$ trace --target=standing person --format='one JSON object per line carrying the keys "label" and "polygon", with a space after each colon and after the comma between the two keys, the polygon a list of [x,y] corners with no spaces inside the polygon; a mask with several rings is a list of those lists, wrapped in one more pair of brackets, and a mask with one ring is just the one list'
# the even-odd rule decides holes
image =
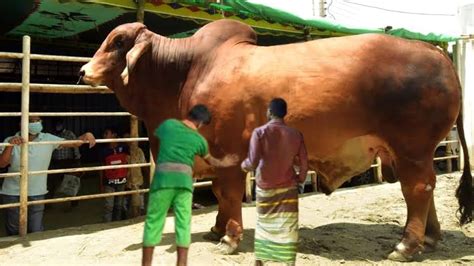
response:
{"label": "standing person", "polygon": [[[51,169],[56,169],[75,168],[80,167],[80,159],[81,155],[78,147],[69,147],[71,148],[58,149],[54,150],[50,166]],[[64,122],[62,118],[56,118],[53,122],[54,131],[55,135],[66,140],[72,140],[76,139],[76,135],[72,131],[65,128],[64,126]],[[65,173],[60,173],[58,174],[51,174],[48,176],[48,180],[47,184],[48,190],[47,198],[54,198],[55,196],[56,190],[61,182],[64,178]],[[70,206],[74,207],[78,206],[78,201],[71,201]],[[78,173],[72,173],[70,174],[78,176]]]}
{"label": "standing person", "polygon": [[[101,176],[100,178],[103,191],[108,193],[124,191],[127,180],[129,168],[120,168],[118,169],[109,169],[100,172]],[[101,158],[105,166],[114,165],[129,164],[129,149],[127,145],[115,141],[107,144],[105,148],[102,151]],[[121,220],[122,218],[123,201],[124,197],[122,196],[113,196],[105,198],[103,222],[107,222]],[[116,139],[118,136],[118,131],[113,127],[109,127],[104,130],[103,137],[105,139]]]}
{"label": "standing person", "polygon": [[159,139],[160,143],[156,169],[150,189],[148,208],[144,229],[143,249],[142,266],[151,265],[154,247],[160,243],[168,209],[172,206],[175,216],[175,227],[177,250],[177,265],[187,265],[187,255],[191,240],[190,228],[193,186],[192,169],[196,155],[201,157],[214,167],[227,167],[237,164],[239,158],[235,155],[228,155],[219,160],[209,155],[208,144],[205,138],[197,132],[199,128],[210,123],[211,115],[206,106],[202,105],[196,105],[189,112],[186,119],[181,121],[173,119],[166,120],[156,129],[154,135]]}
{"label": "standing person", "polygon": [[[287,104],[282,98],[274,98],[270,103],[267,112],[268,123],[254,130],[251,137],[248,158],[243,161],[241,167],[245,172],[256,170],[256,194],[257,222],[255,232],[255,247],[256,265],[263,265],[263,261],[273,261],[286,263],[293,266],[296,259],[296,253],[298,237],[298,183],[304,183],[308,169],[307,154],[302,134],[297,130],[289,127],[284,123],[284,118],[287,113]],[[299,161],[299,175],[295,173],[293,166],[295,161]]]}
{"label": "standing person", "polygon": [[[136,190],[140,189],[144,182],[144,176],[149,178],[149,168],[145,167],[136,167],[132,168],[129,168],[127,182],[126,187],[130,190]],[[129,211],[127,216],[131,218],[139,216],[143,207],[144,202],[143,198],[143,194],[131,194],[130,197],[130,203],[128,207]],[[129,148],[130,156],[130,164],[137,164],[146,163],[145,155],[141,148],[138,145],[137,140],[132,142],[126,142]],[[123,136],[128,139],[130,136],[128,133]]]}
{"label": "standing person", "polygon": [[[28,147],[28,167],[29,171],[39,171],[48,170],[53,151],[56,149],[79,147],[82,143],[74,144],[62,144],[32,145]],[[4,142],[16,145],[4,147],[0,157],[0,168],[10,165],[8,172],[20,172],[20,159],[21,149],[19,145],[24,142],[19,133],[13,136],[6,138]],[[47,192],[47,174],[39,174],[37,175],[28,175],[28,201],[40,200],[44,199]],[[55,141],[62,141],[64,139],[51,134],[42,132],[43,127],[40,116],[30,116],[28,128],[29,131],[28,142]],[[1,194],[3,194],[4,203],[14,203],[19,202],[20,186],[20,176],[10,177],[4,179]],[[44,208],[44,203],[37,205],[32,205],[28,207],[28,232],[43,231],[43,223],[42,223]],[[8,235],[14,235],[18,234],[19,228],[19,208],[8,208],[6,211],[6,230]],[[85,133],[78,138],[78,140],[88,141],[91,149],[95,144],[95,137],[90,133]]]}

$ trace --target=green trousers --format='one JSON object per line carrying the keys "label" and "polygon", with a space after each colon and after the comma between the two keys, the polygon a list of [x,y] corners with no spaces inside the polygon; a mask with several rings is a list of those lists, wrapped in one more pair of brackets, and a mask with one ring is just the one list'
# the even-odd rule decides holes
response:
{"label": "green trousers", "polygon": [[162,238],[162,234],[166,219],[167,213],[170,207],[173,208],[175,216],[175,225],[176,243],[178,247],[189,247],[191,240],[191,234],[190,229],[191,225],[192,205],[192,192],[187,189],[177,188],[164,188],[150,192],[149,198],[148,209],[144,228],[143,245],[145,247],[152,247],[158,245]]}

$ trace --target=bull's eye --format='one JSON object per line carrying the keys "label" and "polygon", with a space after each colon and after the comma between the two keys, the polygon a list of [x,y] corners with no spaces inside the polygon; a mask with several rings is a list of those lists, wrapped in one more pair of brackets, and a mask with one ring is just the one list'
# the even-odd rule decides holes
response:
{"label": "bull's eye", "polygon": [[115,42],[115,46],[119,49],[123,47],[123,41],[119,40],[116,40]]}

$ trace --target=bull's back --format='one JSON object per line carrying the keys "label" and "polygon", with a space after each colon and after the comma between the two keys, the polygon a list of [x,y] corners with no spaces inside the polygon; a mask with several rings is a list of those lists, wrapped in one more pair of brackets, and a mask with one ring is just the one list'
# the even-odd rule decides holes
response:
{"label": "bull's back", "polygon": [[459,90],[456,83],[456,76],[449,61],[435,48],[426,44],[383,35],[369,34],[363,35],[328,39],[296,44],[262,47],[250,45],[241,45],[234,47],[234,53],[221,54],[221,59],[215,66],[215,74],[212,79],[215,85],[211,90],[215,99],[214,103],[221,110],[225,110],[226,121],[239,120],[247,134],[237,133],[247,138],[253,128],[265,123],[265,106],[272,97],[282,97],[288,101],[289,109],[288,122],[302,131],[306,139],[311,139],[310,144],[324,153],[350,139],[370,134],[397,145],[407,140],[395,138],[393,134],[401,130],[405,132],[402,137],[413,139],[417,136],[428,136],[429,143],[420,144],[430,147],[445,135],[456,118],[459,108]]}

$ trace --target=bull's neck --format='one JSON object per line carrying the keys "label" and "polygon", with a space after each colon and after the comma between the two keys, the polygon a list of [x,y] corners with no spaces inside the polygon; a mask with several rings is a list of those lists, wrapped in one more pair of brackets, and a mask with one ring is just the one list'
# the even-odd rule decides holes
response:
{"label": "bull's neck", "polygon": [[172,39],[157,35],[153,35],[151,53],[142,63],[142,70],[147,76],[142,80],[137,81],[136,88],[142,92],[139,97],[132,95],[128,95],[133,106],[136,110],[138,115],[145,119],[152,116],[152,119],[161,119],[179,116],[178,107],[179,99],[182,87],[186,80],[187,75],[190,68],[193,56],[193,50],[189,38],[183,39]]}
{"label": "bull's neck", "polygon": [[[154,35],[154,39],[152,49],[152,54],[151,59],[152,63],[150,67],[153,69],[153,73],[158,73],[155,78],[159,84],[164,82],[168,83],[166,87],[169,89],[175,89],[173,85],[181,84],[185,79],[190,68],[193,57],[193,49],[190,38],[178,39],[172,39],[157,35]],[[165,89],[164,87],[159,89]]]}

